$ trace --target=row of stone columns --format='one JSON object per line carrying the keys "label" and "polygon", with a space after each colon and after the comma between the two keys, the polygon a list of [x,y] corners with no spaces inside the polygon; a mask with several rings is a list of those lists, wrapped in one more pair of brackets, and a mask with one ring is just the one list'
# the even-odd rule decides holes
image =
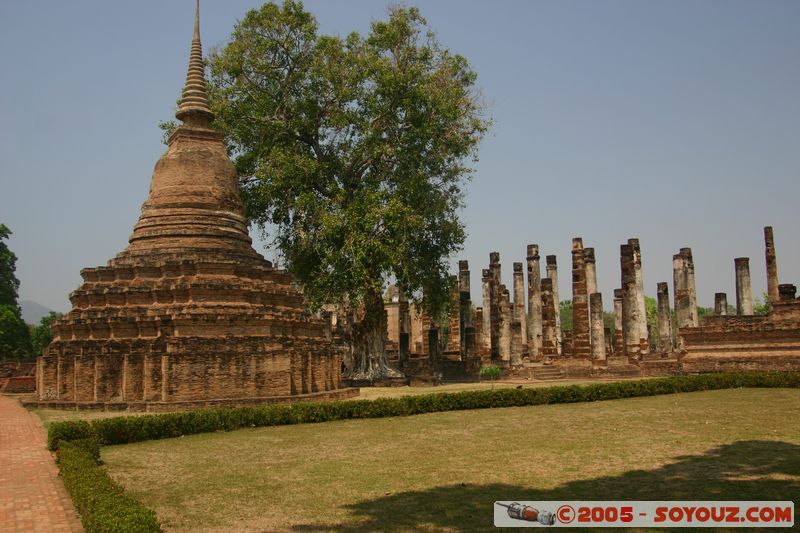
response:
{"label": "row of stone columns", "polygon": [[[513,265],[513,302],[501,278],[499,252],[490,252],[489,269],[483,270],[482,281],[483,307],[479,310],[482,321],[481,350],[493,360],[506,361],[513,365],[521,363],[523,355],[527,353],[537,357],[543,350],[544,343],[548,342],[548,349],[554,355],[559,354],[561,341],[557,285],[557,265],[555,256],[546,256],[548,278],[542,278],[537,244],[527,246],[527,274],[528,288],[526,297],[523,263],[517,261]],[[549,330],[545,331],[544,315],[550,316]],[[549,293],[545,295],[542,288],[545,284],[549,286]],[[545,309],[546,301],[550,302],[551,308]]]}
{"label": "row of stone columns", "polygon": [[[546,255],[546,277],[542,279],[538,244],[529,244],[527,248],[527,295],[522,262],[513,262],[513,286],[510,292],[502,282],[499,252],[490,252],[489,268],[482,271],[482,305],[473,316],[470,295],[469,267],[466,261],[459,261],[458,287],[462,354],[470,352],[470,337],[473,351],[478,351],[494,360],[506,361],[513,365],[520,364],[525,353],[530,354],[532,359],[562,355],[562,335],[559,304],[557,263],[555,255]],[[572,242],[572,285],[573,323],[571,356],[601,361],[607,357],[602,295],[597,291],[596,257],[594,248],[584,248],[582,239],[575,237]],[[636,357],[647,354],[650,348],[650,334],[647,323],[641,251],[639,239],[633,238],[620,246],[621,288],[614,291],[615,330],[609,344],[618,353]],[[682,328],[699,326],[693,257],[691,248],[682,248],[673,258],[674,307],[676,327]],[[672,319],[667,282],[658,282],[657,287],[658,341],[656,348],[659,352],[668,353],[674,349]],[[748,258],[736,258],[737,314],[753,314],[753,305]],[[769,299],[774,302],[780,298],[772,227],[764,227]],[[727,296],[718,292],[715,296],[715,315],[727,315]],[[474,347],[476,332],[480,332],[480,347]],[[401,324],[401,351],[403,334],[409,329]]]}
{"label": "row of stone columns", "polygon": [[[546,277],[542,279],[538,245],[532,244],[527,246],[527,276],[528,286],[526,303],[522,263],[513,263],[513,303],[509,300],[508,291],[501,282],[499,253],[491,252],[489,268],[483,271],[482,282],[483,306],[480,310],[483,333],[481,343],[482,350],[493,359],[518,364],[526,352],[533,357],[562,355],[562,342],[556,255],[546,256]],[[584,249],[580,238],[574,238],[573,244],[573,332],[571,356],[602,360],[606,357],[602,299],[597,290],[594,248]]]}

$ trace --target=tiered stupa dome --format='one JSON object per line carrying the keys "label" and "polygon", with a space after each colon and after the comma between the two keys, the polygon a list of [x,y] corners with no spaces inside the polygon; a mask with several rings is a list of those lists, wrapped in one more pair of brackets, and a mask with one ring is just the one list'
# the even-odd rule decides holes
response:
{"label": "tiered stupa dome", "polygon": [[176,117],[183,122],[170,136],[168,149],[155,165],[149,193],[127,247],[104,267],[82,269],[83,284],[69,296],[74,308],[53,326],[54,340],[39,362],[37,389],[40,402],[55,404],[90,403],[116,404],[151,409],[166,405],[272,399],[301,394],[330,394],[341,386],[339,352],[324,321],[309,314],[291,276],[277,269],[252,248],[234,167],[227,155],[222,133],[209,127],[213,117],[206,94],[199,29],[199,10],[196,11],[188,74]]}

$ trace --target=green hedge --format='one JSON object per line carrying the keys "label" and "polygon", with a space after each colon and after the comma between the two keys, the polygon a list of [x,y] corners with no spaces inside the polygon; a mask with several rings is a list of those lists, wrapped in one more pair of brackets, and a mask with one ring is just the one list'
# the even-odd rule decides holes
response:
{"label": "green hedge", "polygon": [[81,518],[86,533],[114,533],[119,532],[142,533],[161,532],[155,513],[123,493],[122,487],[111,479],[100,465],[100,443],[95,438],[61,441],[57,460],[65,486]]}
{"label": "green hedge", "polygon": [[95,438],[103,445],[120,444],[208,432],[233,430],[239,428],[284,425],[348,419],[405,416],[433,412],[474,409],[597,401],[685,392],[745,387],[800,387],[800,372],[741,372],[658,378],[635,381],[537,388],[521,388],[412,395],[394,398],[316,403],[304,403],[250,407],[219,408],[173,413],[100,419],[90,422],[60,422],[49,425],[48,445],[51,450],[56,450],[67,440]]}

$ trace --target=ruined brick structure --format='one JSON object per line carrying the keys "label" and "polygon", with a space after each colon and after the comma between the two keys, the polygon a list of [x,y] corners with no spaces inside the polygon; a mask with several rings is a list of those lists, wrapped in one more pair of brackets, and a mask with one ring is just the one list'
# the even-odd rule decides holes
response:
{"label": "ruined brick structure", "polygon": [[679,328],[678,332],[684,353],[681,358],[682,369],[691,372],[704,372],[734,370],[800,370],[800,301],[796,297],[796,286],[789,284],[778,284],[775,248],[772,227],[764,227],[768,297],[772,310],[765,316],[754,316],[748,257],[735,258],[735,274],[737,298],[736,315],[727,315],[727,296],[723,292],[715,295],[715,315],[703,317],[697,325]]}
{"label": "ruined brick structure", "polygon": [[0,393],[29,393],[35,391],[36,381],[36,367],[35,363],[16,361],[10,362],[0,363]]}
{"label": "ruined brick structure", "polygon": [[[645,304],[641,247],[638,239],[632,238],[620,247],[621,288],[614,290],[614,328],[606,328],[603,319],[603,297],[597,290],[595,250],[583,247],[582,238],[573,238],[572,275],[573,330],[562,332],[559,323],[556,256],[547,256],[547,277],[540,278],[537,244],[527,246],[527,302],[523,301],[525,290],[521,263],[513,263],[513,303],[507,287],[501,283],[499,253],[491,252],[489,269],[483,269],[482,284],[483,307],[477,309],[473,318],[481,324],[473,328],[478,362],[503,366],[506,376],[547,378],[658,375],[731,369],[800,369],[800,302],[794,297],[794,285],[777,285],[774,241],[771,228],[765,228],[765,239],[768,282],[781,288],[772,313],[765,317],[753,317],[748,260],[740,257],[735,261],[739,312],[735,317],[727,317],[727,299],[724,293],[715,294],[715,316],[699,320],[692,253],[690,248],[682,248],[673,258],[673,267],[677,330],[673,326],[668,283],[657,282],[657,326],[648,326]],[[461,282],[461,311],[467,312],[464,303],[468,297],[463,288],[466,280]],[[460,262],[460,273],[468,275],[465,262]]]}
{"label": "ruined brick structure", "polygon": [[222,134],[209,126],[213,118],[206,97],[198,19],[196,14],[188,74],[176,117],[183,122],[169,137],[169,147],[154,168],[149,194],[126,248],[105,266],[81,270],[83,284],[70,295],[73,310],[51,327],[55,338],[38,362],[37,398],[54,405],[101,404],[153,410],[163,405],[189,405],[275,399],[307,394],[330,395],[341,388],[341,356],[325,321],[306,313],[302,296],[289,274],[275,268],[252,248],[233,164],[228,158]]}
{"label": "ruined brick structure", "polygon": [[679,329],[679,334],[683,339],[683,347],[686,353],[681,358],[682,368],[689,372],[703,372],[745,370],[800,370],[800,300],[795,298],[795,285],[779,285],[783,289],[778,301],[772,302],[772,310],[765,316],[743,315],[703,316],[700,326]]}

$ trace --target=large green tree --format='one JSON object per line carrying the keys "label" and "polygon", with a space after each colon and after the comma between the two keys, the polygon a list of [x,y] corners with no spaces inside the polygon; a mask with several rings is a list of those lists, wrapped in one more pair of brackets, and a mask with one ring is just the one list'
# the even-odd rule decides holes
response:
{"label": "large green tree", "polygon": [[4,224],[0,223],[0,359],[7,358],[23,358],[29,356],[31,352],[31,347],[28,327],[21,318],[21,311],[17,300],[18,296],[19,281],[15,276],[17,257],[8,247],[5,241],[11,236],[12,232]]}
{"label": "large green tree", "polygon": [[465,58],[442,47],[416,8],[391,8],[386,20],[373,22],[368,36],[353,33],[345,37],[319,35],[316,21],[298,1],[287,0],[281,7],[271,2],[249,12],[236,26],[228,44],[210,55],[210,93],[217,126],[224,131],[238,171],[250,220],[270,236],[284,258],[287,268],[301,281],[312,308],[333,302],[360,311],[351,333],[352,360],[346,373],[358,379],[392,375],[383,347],[385,321],[382,291],[391,279],[433,316],[439,316],[449,300],[448,257],[461,248],[466,233],[458,213],[479,142],[489,125],[474,87],[476,76]]}

